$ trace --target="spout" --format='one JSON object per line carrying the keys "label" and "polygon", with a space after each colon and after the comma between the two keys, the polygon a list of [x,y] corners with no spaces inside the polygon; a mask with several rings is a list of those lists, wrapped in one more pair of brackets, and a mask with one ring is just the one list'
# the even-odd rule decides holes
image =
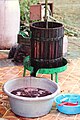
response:
{"label": "spout", "polygon": [[30,74],[31,76],[36,77],[37,72],[39,68],[35,67],[34,67],[32,72]]}

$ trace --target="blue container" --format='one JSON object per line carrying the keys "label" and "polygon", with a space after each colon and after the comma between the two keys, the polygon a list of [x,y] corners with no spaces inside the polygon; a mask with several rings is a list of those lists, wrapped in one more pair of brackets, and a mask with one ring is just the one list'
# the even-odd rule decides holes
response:
{"label": "blue container", "polygon": [[[80,94],[61,94],[56,97],[55,98],[56,106],[59,111],[66,114],[79,114],[80,112]],[[78,105],[74,106],[64,105],[60,106],[59,104],[63,103],[61,102],[68,102],[74,104],[78,102]]]}

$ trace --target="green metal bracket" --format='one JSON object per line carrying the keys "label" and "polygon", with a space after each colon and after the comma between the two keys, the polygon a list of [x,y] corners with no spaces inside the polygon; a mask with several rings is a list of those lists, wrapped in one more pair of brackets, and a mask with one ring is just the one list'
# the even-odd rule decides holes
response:
{"label": "green metal bracket", "polygon": [[[42,74],[51,74],[51,80],[53,80],[53,74],[55,74],[55,82],[58,83],[58,73],[65,71],[67,68],[67,63],[66,59],[63,59],[64,65],[60,67],[56,68],[42,68],[38,69],[37,74],[36,72],[36,77],[39,73]],[[23,64],[24,66],[24,70],[23,75],[24,77],[26,73],[26,69],[30,71],[31,74],[33,72],[33,68],[30,64],[30,56],[27,56],[24,60]]]}

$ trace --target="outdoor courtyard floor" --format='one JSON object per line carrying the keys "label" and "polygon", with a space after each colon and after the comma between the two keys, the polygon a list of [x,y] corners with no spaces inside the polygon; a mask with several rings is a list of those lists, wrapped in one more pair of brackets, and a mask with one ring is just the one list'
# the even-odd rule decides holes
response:
{"label": "outdoor courtyard floor", "polygon": [[[15,64],[10,61],[12,60],[8,60],[7,57],[8,55],[4,52],[0,52],[0,120],[80,120],[80,114],[72,115],[68,115],[60,113],[56,108],[55,102],[54,104],[53,102],[53,106],[51,110],[47,115],[37,118],[26,118],[15,115],[11,110],[10,105],[8,99],[8,98],[4,92],[2,91],[2,87],[5,82],[14,78],[21,77],[22,77],[23,73],[23,65],[20,66],[14,65]],[[80,94],[80,58],[78,57],[79,58],[72,59],[68,58],[67,70],[63,72],[58,74],[59,79],[59,83],[58,83],[60,87],[61,93],[75,93]],[[37,78],[38,77],[42,77],[49,78],[50,80],[50,76],[49,74],[45,75],[47,74],[38,74]],[[30,74],[30,72],[28,71],[26,71],[26,76],[29,76]]]}

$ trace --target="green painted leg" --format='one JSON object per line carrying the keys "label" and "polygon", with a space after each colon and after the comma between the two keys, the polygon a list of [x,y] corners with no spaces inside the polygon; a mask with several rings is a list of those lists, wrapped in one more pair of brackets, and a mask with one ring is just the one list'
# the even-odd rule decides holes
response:
{"label": "green painted leg", "polygon": [[51,80],[53,80],[53,74],[51,74]]}
{"label": "green painted leg", "polygon": [[25,77],[26,72],[26,68],[24,67],[23,77]]}
{"label": "green painted leg", "polygon": [[58,83],[58,73],[55,73],[55,82]]}

